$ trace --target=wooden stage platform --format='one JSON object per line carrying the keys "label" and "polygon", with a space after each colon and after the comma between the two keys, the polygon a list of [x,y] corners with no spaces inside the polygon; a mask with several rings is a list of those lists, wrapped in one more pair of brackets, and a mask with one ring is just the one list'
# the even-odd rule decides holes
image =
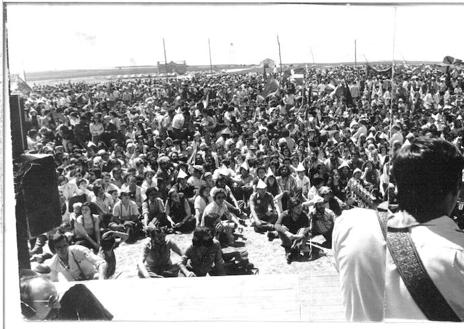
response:
{"label": "wooden stage platform", "polygon": [[[336,273],[326,273],[319,275],[315,273],[308,282],[301,282],[297,275],[260,275],[194,278],[140,279],[127,279],[83,282],[100,300],[114,316],[114,321],[304,321],[344,321],[340,292]],[[76,282],[56,284],[60,293],[66,290]]]}

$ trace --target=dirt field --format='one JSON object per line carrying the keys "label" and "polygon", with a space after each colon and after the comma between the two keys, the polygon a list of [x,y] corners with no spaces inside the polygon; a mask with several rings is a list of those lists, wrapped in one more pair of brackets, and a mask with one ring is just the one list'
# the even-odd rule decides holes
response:
{"label": "dirt field", "polygon": [[[245,227],[243,232],[245,247],[249,254],[249,259],[259,270],[259,274],[298,274],[302,279],[310,277],[312,273],[334,273],[333,258],[330,250],[325,255],[314,260],[309,260],[302,258],[289,264],[286,261],[284,251],[280,244],[280,239],[276,239],[270,243],[265,234],[259,234],[253,231],[252,227]],[[117,262],[116,274],[117,278],[130,278],[137,277],[136,265],[137,259],[141,256],[143,240],[140,240],[133,244],[123,244],[115,250]],[[192,234],[183,234],[181,235],[169,235],[179,246],[184,251],[191,243]],[[175,261],[181,259],[173,253],[172,260]]]}
{"label": "dirt field", "polygon": [[[333,252],[329,250],[318,258],[313,260],[301,259],[287,264],[284,251],[280,244],[280,238],[270,242],[264,234],[255,233],[251,227],[244,227],[243,235],[246,239],[245,246],[249,254],[249,259],[259,270],[258,275],[297,275],[298,286],[296,287],[297,297],[293,302],[298,304],[300,308],[299,319],[305,321],[322,321],[337,322],[345,320],[337,274],[333,262]],[[116,279],[137,278],[136,261],[141,256],[143,240],[139,240],[136,244],[128,244],[123,243],[115,252],[117,258]],[[177,242],[181,249],[185,250],[191,243],[192,234],[170,236]],[[173,255],[171,260],[175,261],[180,259],[177,255]],[[181,278],[169,280],[184,280]]]}

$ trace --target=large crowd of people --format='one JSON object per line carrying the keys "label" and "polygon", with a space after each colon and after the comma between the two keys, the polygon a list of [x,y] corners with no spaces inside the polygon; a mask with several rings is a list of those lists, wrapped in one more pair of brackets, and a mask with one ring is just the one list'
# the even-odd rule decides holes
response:
{"label": "large crowd of people", "polygon": [[[390,178],[391,159],[400,147],[420,136],[440,137],[452,142],[462,151],[464,82],[459,68],[446,71],[440,66],[400,66],[395,67],[393,79],[362,68],[349,66],[315,67],[307,69],[302,82],[284,74],[195,74],[181,79],[153,78],[95,83],[81,82],[34,86],[25,103],[28,153],[53,154],[56,163],[63,222],[59,228],[30,241],[31,261],[38,263],[37,268],[49,272],[52,280],[108,279],[113,277],[117,267],[114,250],[121,242],[131,243],[146,237],[141,249],[137,269],[140,277],[156,277],[222,275],[230,273],[232,267],[251,273],[253,268],[246,251],[233,250],[245,226],[252,226],[257,234],[266,234],[269,240],[281,239],[288,263],[311,252],[309,240],[316,236],[324,236],[320,248],[330,248],[334,220],[347,208],[395,201],[395,184]],[[192,245],[182,251],[170,236],[193,232]],[[172,264],[171,250],[182,258],[181,262]],[[43,253],[47,240],[54,254]]]}

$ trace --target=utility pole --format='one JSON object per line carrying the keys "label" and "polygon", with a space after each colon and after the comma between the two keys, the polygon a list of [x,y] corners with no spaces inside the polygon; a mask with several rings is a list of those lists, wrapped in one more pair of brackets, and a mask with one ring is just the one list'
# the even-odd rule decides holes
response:
{"label": "utility pole", "polygon": [[279,54],[280,70],[281,76],[282,74],[282,66],[281,51],[279,36],[277,34],[277,39]]}
{"label": "utility pole", "polygon": [[165,40],[163,37],[163,48],[164,52],[165,66],[165,73],[168,74],[168,66],[166,53]]}
{"label": "utility pole", "polygon": [[210,69],[210,73],[213,73],[212,61],[211,56],[211,49],[210,44],[210,40],[208,37],[208,43],[209,53]]}
{"label": "utility pole", "polygon": [[355,38],[354,43],[354,57],[355,67],[357,67],[357,41]]}

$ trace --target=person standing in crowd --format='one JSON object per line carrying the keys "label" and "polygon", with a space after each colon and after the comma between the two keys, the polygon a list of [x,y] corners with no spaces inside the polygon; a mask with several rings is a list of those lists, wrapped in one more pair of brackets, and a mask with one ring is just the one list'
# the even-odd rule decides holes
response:
{"label": "person standing in crowd", "polygon": [[[425,287],[425,281],[415,276],[408,278],[409,283],[416,281],[414,299],[411,294],[411,286],[405,286],[405,280],[398,267],[404,270],[399,259],[394,258],[391,247],[387,248],[382,226],[386,227],[386,232],[405,232],[414,246],[416,255],[443,299],[440,305],[433,304],[432,308],[442,308],[446,303],[457,319],[464,320],[463,289],[455,289],[464,285],[464,236],[450,216],[456,204],[462,182],[462,173],[464,166],[464,158],[454,145],[442,139],[433,139],[421,137],[400,149],[393,162],[393,176],[397,184],[399,208],[397,213],[388,215],[388,222],[383,224],[374,210],[356,208],[345,212],[336,222],[333,235],[336,266],[339,272],[347,321],[380,321],[387,319],[426,320],[423,301],[416,300],[417,289]],[[389,246],[393,244],[392,237],[386,233]],[[410,272],[415,269],[409,267]]]}

